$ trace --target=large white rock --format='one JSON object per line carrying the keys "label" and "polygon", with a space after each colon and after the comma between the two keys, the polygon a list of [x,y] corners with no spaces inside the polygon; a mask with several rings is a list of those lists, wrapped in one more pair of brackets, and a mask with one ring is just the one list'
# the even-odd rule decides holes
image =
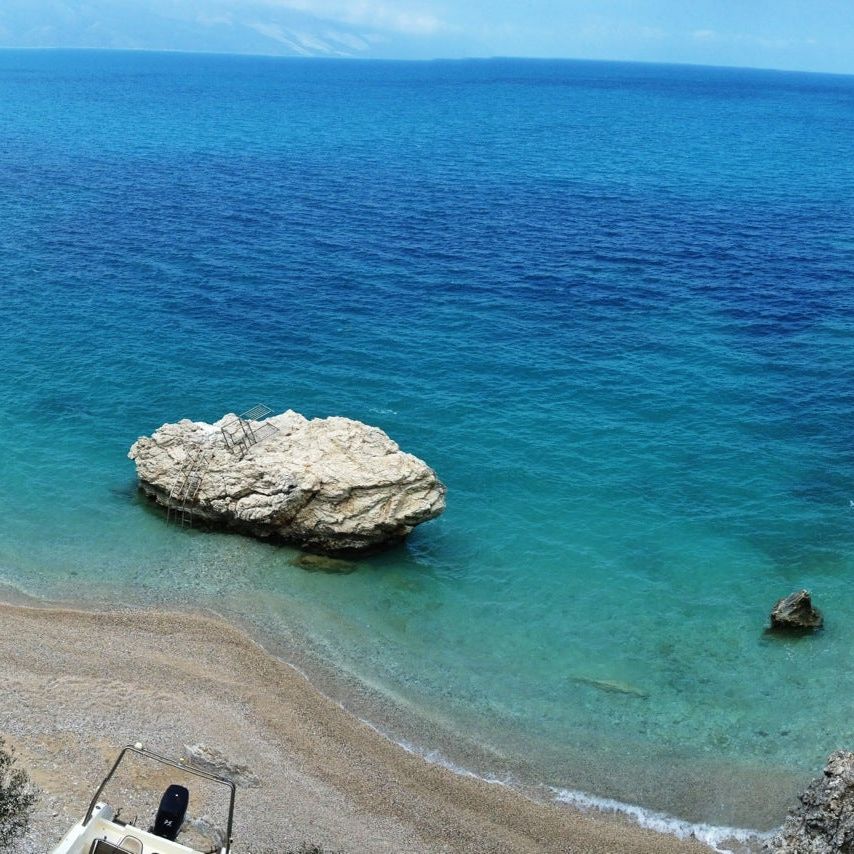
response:
{"label": "large white rock", "polygon": [[[260,422],[249,422],[253,429],[271,434],[241,454],[229,448],[221,428],[234,423],[231,413],[213,424],[186,420],[161,426],[152,436],[138,438],[128,454],[135,461],[141,489],[162,506],[183,509],[194,518],[261,537],[275,536],[313,552],[332,553],[366,550],[401,540],[418,524],[438,516],[445,508],[445,487],[427,464],[402,450],[381,430],[341,416],[310,420],[291,410],[266,420],[278,430],[265,429]],[[194,470],[198,484],[188,499],[179,487],[188,470]],[[201,460],[195,467],[190,461],[197,456]]]}

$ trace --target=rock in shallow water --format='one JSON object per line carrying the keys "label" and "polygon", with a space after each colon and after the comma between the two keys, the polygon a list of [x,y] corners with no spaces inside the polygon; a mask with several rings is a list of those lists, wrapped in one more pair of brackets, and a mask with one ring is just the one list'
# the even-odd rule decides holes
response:
{"label": "rock in shallow water", "polygon": [[649,694],[645,691],[627,683],[615,680],[601,679],[584,676],[573,676],[573,681],[579,684],[590,686],[604,692],[632,696],[644,699],[648,698]]}
{"label": "rock in shallow water", "polygon": [[820,628],[823,624],[823,618],[821,614],[812,604],[810,593],[806,590],[801,590],[779,600],[772,609],[770,617],[772,630],[781,631],[791,630],[800,631],[808,631]]}
{"label": "rock in shallow water", "polygon": [[417,525],[441,514],[445,507],[445,488],[429,465],[402,451],[382,430],[342,417],[309,420],[290,410],[261,422],[246,421],[247,429],[265,438],[257,443],[235,447],[233,440],[236,416],[228,415],[213,424],[186,420],[161,426],[152,436],[139,438],[128,454],[135,461],[141,489],[161,505],[212,525],[262,537],[274,536],[309,551],[330,554],[365,551],[400,541]]}
{"label": "rock in shallow water", "polygon": [[765,850],[769,854],[851,854],[854,850],[854,753],[843,749],[830,754],[822,777],[812,782],[800,798],[801,804],[790,813],[781,829],[767,844]]}
{"label": "rock in shallow water", "polygon": [[351,574],[358,570],[358,564],[350,561],[333,558],[321,555],[307,554],[302,554],[296,558],[291,562],[293,565],[310,572],[322,572],[330,574]]}

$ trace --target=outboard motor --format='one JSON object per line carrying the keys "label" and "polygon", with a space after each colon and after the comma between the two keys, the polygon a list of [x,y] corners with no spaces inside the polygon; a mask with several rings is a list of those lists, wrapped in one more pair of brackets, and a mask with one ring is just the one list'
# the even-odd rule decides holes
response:
{"label": "outboard motor", "polygon": [[175,841],[186,816],[189,800],[189,790],[183,786],[174,784],[168,787],[162,797],[154,824],[150,831],[155,835],[170,841]]}

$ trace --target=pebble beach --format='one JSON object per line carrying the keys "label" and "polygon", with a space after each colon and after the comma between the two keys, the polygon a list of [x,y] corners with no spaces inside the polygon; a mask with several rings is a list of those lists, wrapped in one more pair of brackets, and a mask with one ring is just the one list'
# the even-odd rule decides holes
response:
{"label": "pebble beach", "polygon": [[533,802],[506,787],[456,775],[401,749],[315,690],[299,672],[272,656],[234,627],[209,616],[119,609],[110,613],[5,604],[0,605],[0,665],[5,689],[0,696],[0,726],[41,792],[33,827],[16,854],[44,854],[84,812],[92,793],[122,745],[139,741],[165,755],[179,756],[186,745],[202,741],[252,771],[259,785],[238,790],[233,850],[242,854],[279,854],[306,841],[348,854],[359,852],[432,852],[553,852],[563,854],[700,854],[709,848],[639,828],[624,819]]}

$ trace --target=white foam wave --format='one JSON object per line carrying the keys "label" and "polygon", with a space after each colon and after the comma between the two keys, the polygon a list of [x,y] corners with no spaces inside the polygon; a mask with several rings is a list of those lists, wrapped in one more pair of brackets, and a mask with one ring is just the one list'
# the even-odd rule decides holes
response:
{"label": "white foam wave", "polygon": [[[749,829],[689,822],[663,813],[611,799],[594,796],[575,790],[551,788],[556,802],[567,804],[581,810],[594,810],[624,815],[640,826],[657,832],[683,839],[694,839],[708,846],[719,854],[751,854],[760,850],[763,844],[772,834]],[[479,774],[454,762],[435,749],[428,749],[399,738],[394,737],[364,718],[359,720],[377,733],[410,753],[418,756],[432,764],[438,765],[460,776],[472,778],[491,784],[505,786],[525,794],[511,779]]]}
{"label": "white foam wave", "polygon": [[769,838],[771,834],[748,829],[689,822],[663,813],[611,799],[592,796],[579,791],[562,789],[553,789],[556,801],[584,810],[594,809],[603,812],[625,815],[642,827],[683,839],[695,839],[707,845],[720,854],[741,854],[758,850],[762,843]]}
{"label": "white foam wave", "polygon": [[459,776],[472,778],[486,783],[513,787],[513,782],[508,779],[504,779],[491,775],[483,775],[477,774],[447,758],[439,750],[423,748],[404,739],[396,738],[366,719],[359,717],[360,721],[382,737],[392,742],[407,752],[420,757],[429,763],[440,766]]}
{"label": "white foam wave", "polygon": [[471,778],[491,784],[512,787],[512,781],[492,775],[483,775],[477,774],[466,768],[455,763],[436,750],[423,749],[404,741],[396,740],[397,744],[407,751],[421,757],[430,763],[441,766],[457,775]]}

